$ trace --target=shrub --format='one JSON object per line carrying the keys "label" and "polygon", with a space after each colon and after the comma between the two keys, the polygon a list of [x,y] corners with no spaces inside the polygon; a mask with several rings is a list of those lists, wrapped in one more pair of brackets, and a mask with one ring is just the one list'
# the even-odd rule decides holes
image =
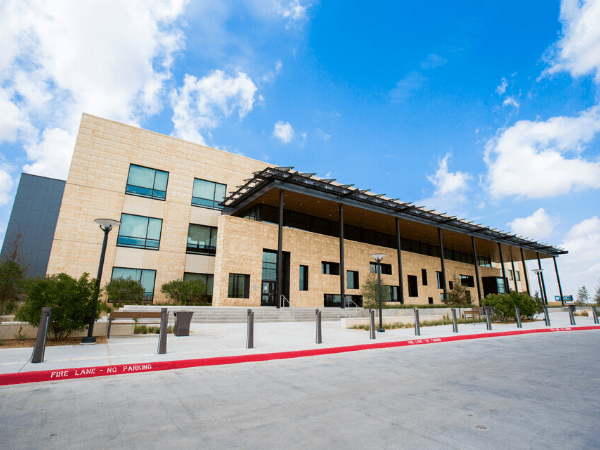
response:
{"label": "shrub", "polygon": [[450,306],[461,308],[467,307],[471,306],[472,302],[470,291],[468,291],[466,287],[462,285],[461,281],[455,276],[452,284],[453,288],[448,291],[446,303]]}
{"label": "shrub", "polygon": [[187,305],[196,306],[205,306],[209,305],[208,301],[206,284],[200,279],[188,280],[190,281],[178,280],[174,280],[162,285],[161,292],[165,294],[174,302],[178,305],[187,306]]}
{"label": "shrub", "polygon": [[[376,274],[369,274],[361,288],[361,294],[363,298],[363,307],[366,309],[378,309],[379,307],[378,278]],[[381,288],[381,297],[383,308],[385,303],[390,301],[390,295],[389,290],[382,281]]]}
{"label": "shrub", "polygon": [[115,308],[121,306],[124,304],[141,304],[145,298],[143,297],[145,290],[139,281],[128,278],[114,278],[104,288],[107,294],[108,301],[114,304]]}
{"label": "shrub", "polygon": [[98,318],[101,310],[109,311],[108,307],[103,303],[97,301],[96,279],[88,279],[89,274],[85,273],[78,280],[64,273],[33,280],[27,284],[25,303],[18,310],[14,319],[27,322],[33,326],[38,326],[41,316],[42,307],[50,307],[52,311],[49,326],[49,330],[57,340],[63,340],[76,331],[81,331],[88,325],[94,302],[97,306],[96,313],[96,319]]}
{"label": "shrub", "polygon": [[525,293],[519,293],[512,291],[508,294],[489,294],[482,302],[482,306],[490,306],[494,308],[493,315],[493,320],[505,323],[510,318],[516,319],[515,305],[519,308],[521,317],[533,318],[534,315],[543,311],[542,300],[531,297]]}
{"label": "shrub", "polygon": [[22,299],[25,290],[27,266],[24,263],[23,256],[21,250],[21,235],[17,234],[15,240],[11,243],[5,259],[0,262],[0,314],[9,314],[13,312],[18,304]]}

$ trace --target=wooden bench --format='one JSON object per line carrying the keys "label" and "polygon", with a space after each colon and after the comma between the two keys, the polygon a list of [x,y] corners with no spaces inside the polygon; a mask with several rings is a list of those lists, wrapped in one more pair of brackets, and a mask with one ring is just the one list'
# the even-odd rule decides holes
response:
{"label": "wooden bench", "polygon": [[465,319],[469,316],[473,318],[473,323],[475,323],[475,316],[477,316],[479,320],[483,314],[484,316],[484,313],[483,308],[473,308],[470,310],[464,310],[463,313],[463,318]]}
{"label": "wooden bench", "polygon": [[151,312],[118,311],[109,313],[108,320],[107,339],[111,338],[110,337],[111,323],[113,319],[159,319],[159,324],[161,317],[161,312]]}

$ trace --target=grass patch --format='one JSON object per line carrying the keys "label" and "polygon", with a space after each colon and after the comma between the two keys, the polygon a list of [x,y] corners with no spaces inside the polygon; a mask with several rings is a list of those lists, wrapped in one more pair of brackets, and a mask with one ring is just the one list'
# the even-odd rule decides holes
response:
{"label": "grass patch", "polygon": [[[158,326],[148,326],[144,324],[140,324],[142,325],[135,325],[134,332],[134,334],[159,334],[160,332],[160,327]],[[167,333],[173,333],[173,326],[168,326],[167,329]]]}
{"label": "grass patch", "polygon": [[[436,326],[443,325],[449,325],[453,323],[452,320],[453,319],[446,318],[436,321],[421,322],[420,327]],[[413,328],[415,327],[414,323],[407,324],[399,323],[394,323],[392,324],[383,324],[383,328],[387,330],[395,329],[408,328]],[[457,324],[472,324],[474,320],[470,319],[457,319]],[[368,324],[366,325],[360,325],[352,327],[352,329],[363,330],[370,330],[370,325]],[[475,319],[475,323],[485,322],[485,319]],[[376,318],[376,328],[380,328],[379,327],[378,323]]]}

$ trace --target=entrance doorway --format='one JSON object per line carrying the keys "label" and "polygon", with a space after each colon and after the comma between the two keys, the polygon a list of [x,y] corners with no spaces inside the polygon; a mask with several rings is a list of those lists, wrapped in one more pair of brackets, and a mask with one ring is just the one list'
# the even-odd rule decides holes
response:
{"label": "entrance doorway", "polygon": [[[280,297],[277,292],[276,274],[277,262],[277,252],[273,250],[263,249],[262,279],[261,290],[261,306],[277,306],[278,301],[280,301]],[[290,256],[289,252],[283,252],[282,269],[282,294],[288,301],[282,301],[281,306],[289,306],[289,293],[290,289],[289,285],[290,271]]]}
{"label": "entrance doorway", "polygon": [[276,281],[266,281],[262,280],[261,301],[261,306],[276,306]]}

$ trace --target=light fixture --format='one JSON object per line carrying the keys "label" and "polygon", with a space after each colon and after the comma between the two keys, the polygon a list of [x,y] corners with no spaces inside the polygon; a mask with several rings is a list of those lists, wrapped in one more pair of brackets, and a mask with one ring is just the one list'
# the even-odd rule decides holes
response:
{"label": "light fixture", "polygon": [[376,331],[381,332],[385,332],[382,321],[382,309],[381,286],[381,270],[380,261],[387,255],[380,253],[370,255],[377,261],[378,284],[378,290],[379,308],[380,328]]}

